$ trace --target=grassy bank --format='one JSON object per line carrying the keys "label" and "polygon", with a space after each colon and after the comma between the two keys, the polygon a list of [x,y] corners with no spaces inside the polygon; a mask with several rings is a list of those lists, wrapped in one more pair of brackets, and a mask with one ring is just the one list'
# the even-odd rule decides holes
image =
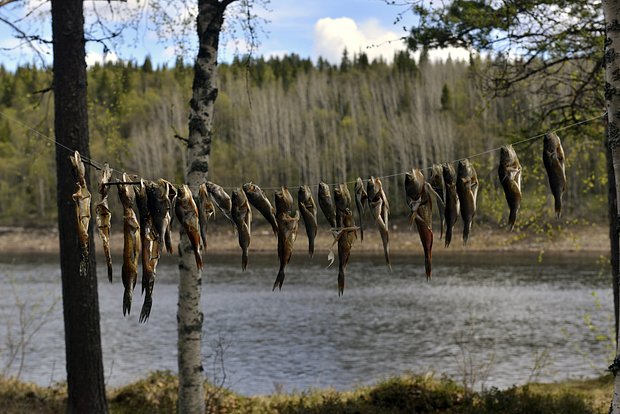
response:
{"label": "grassy bank", "polygon": [[[591,380],[568,381],[550,384],[534,384],[502,390],[493,389],[482,392],[469,393],[449,379],[410,375],[388,379],[375,385],[342,392],[329,389],[319,389],[290,394],[279,393],[266,396],[244,397],[229,391],[205,385],[205,396],[209,413],[251,413],[255,414],[292,413],[406,413],[523,414],[607,413],[613,386],[611,375]],[[154,372],[145,379],[129,385],[109,391],[110,412],[119,414],[164,413],[175,412],[176,402],[177,377],[167,372]],[[0,378],[0,411],[7,414],[31,412],[42,413],[64,413],[66,393],[63,385],[43,387],[8,379]]]}

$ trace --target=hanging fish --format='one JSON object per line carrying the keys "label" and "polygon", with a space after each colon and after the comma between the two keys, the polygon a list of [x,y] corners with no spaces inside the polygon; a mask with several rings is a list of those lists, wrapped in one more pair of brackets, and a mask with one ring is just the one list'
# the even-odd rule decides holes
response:
{"label": "hanging fish", "polygon": [[111,212],[108,203],[108,186],[106,185],[110,180],[112,175],[112,171],[107,163],[104,163],[99,182],[99,192],[101,196],[101,201],[96,204],[95,208],[97,229],[102,242],[104,253],[106,259],[108,279],[111,284],[113,277],[113,272],[110,248],[109,244],[111,221]]}
{"label": "hanging fish", "polygon": [[554,197],[555,205],[555,212],[558,219],[561,217],[562,203],[562,197],[566,187],[565,162],[565,157],[560,138],[553,131],[544,136],[543,143],[543,162],[546,170],[551,191]]}
{"label": "hanging fish", "polygon": [[298,191],[298,207],[303,219],[308,239],[308,248],[310,257],[313,257],[314,251],[314,242],[317,232],[317,208],[310,189],[307,185],[301,185]]}
{"label": "hanging fish", "polygon": [[184,184],[178,188],[177,195],[177,199],[175,205],[175,214],[188,238],[194,254],[197,267],[200,271],[203,265],[200,249],[201,238],[200,240],[200,228],[198,214],[198,210],[194,200],[193,195],[189,187],[185,184]]}
{"label": "hanging fish", "polygon": [[363,242],[364,234],[363,217],[368,200],[368,196],[364,187],[363,181],[359,176],[356,181],[354,190],[355,194],[355,199],[356,207],[358,212],[360,223],[360,237]]}
{"label": "hanging fish", "polygon": [[293,199],[287,187],[283,187],[275,193],[276,217],[278,225],[278,255],[280,263],[279,271],[273,287],[272,292],[277,287],[281,290],[285,277],[284,271],[292,255],[293,247],[295,241],[298,228],[299,218],[299,213],[296,213],[293,217],[290,213],[293,208]]}
{"label": "hanging fish", "polygon": [[242,270],[245,271],[247,266],[248,258],[248,250],[251,239],[251,229],[252,213],[250,205],[245,194],[241,189],[237,188],[232,193],[231,207],[232,219],[237,229],[239,244],[242,250]]}
{"label": "hanging fish", "polygon": [[445,222],[445,194],[443,174],[443,170],[442,166],[438,164],[434,164],[431,169],[431,175],[428,181],[435,192],[439,197],[443,203],[438,203],[438,208],[440,220],[440,241],[443,237]]}
{"label": "hanging fish", "polygon": [[199,188],[199,201],[198,206],[199,214],[200,232],[203,244],[203,248],[206,252],[207,246],[207,223],[210,218],[215,214],[214,206],[209,195],[207,191],[206,184],[202,183]]}
{"label": "hanging fish", "polygon": [[450,244],[454,226],[460,213],[460,205],[456,190],[456,174],[452,165],[453,164],[446,163],[442,165],[442,170],[444,182],[445,196],[445,216],[446,230],[444,242],[446,249]]}
{"label": "hanging fish", "polygon": [[476,211],[476,201],[478,189],[478,181],[476,171],[467,158],[458,162],[456,188],[457,194],[460,201],[461,215],[463,222],[463,244],[466,245]]}
{"label": "hanging fish", "polygon": [[171,239],[171,228],[174,216],[172,213],[175,207],[176,202],[177,198],[177,192],[173,184],[163,179],[159,180],[161,186],[165,185],[167,188],[167,193],[169,209],[169,219],[166,227],[164,233],[164,240],[167,252],[171,254],[173,253],[173,249]]}
{"label": "hanging fish", "polygon": [[256,208],[271,225],[274,234],[277,238],[277,224],[275,216],[275,210],[261,189],[256,185],[250,182],[243,185],[243,190],[245,193],[250,204]]}
{"label": "hanging fish", "polygon": [[171,185],[166,181],[161,179],[156,183],[151,182],[146,186],[147,196],[147,204],[153,223],[153,227],[157,237],[157,241],[159,252],[161,253],[165,244],[169,253],[173,252],[170,239],[171,205],[169,195]]}
{"label": "hanging fish", "polygon": [[508,222],[510,227],[511,232],[514,228],[522,197],[521,188],[521,167],[516,153],[511,144],[500,149],[500,160],[498,170],[499,179],[504,191],[507,202],[510,210]]}
{"label": "hanging fish", "polygon": [[336,237],[338,245],[339,268],[338,279],[338,294],[339,296],[343,295],[345,284],[345,272],[350,256],[351,249],[354,242],[357,238],[357,234],[352,212],[348,207],[341,214],[343,227],[339,231]]}
{"label": "hanging fish", "polygon": [[[122,280],[124,286],[123,305],[123,315],[129,315],[131,309],[132,295],[137,279],[139,254],[140,250],[140,227],[133,209],[134,199],[134,193],[133,189],[130,185],[120,184],[117,186],[120,200],[123,207],[123,217],[124,223],[123,227],[124,239],[123,253]],[[127,174],[123,173],[122,182],[127,182],[128,178]]]}
{"label": "hanging fish", "polygon": [[318,200],[319,206],[325,217],[332,228],[336,228],[336,214],[334,205],[331,197],[329,185],[320,181],[318,191]]}
{"label": "hanging fish", "polygon": [[405,179],[404,183],[406,196],[406,201],[411,211],[409,223],[412,225],[415,222],[420,238],[423,247],[425,260],[425,271],[427,280],[430,280],[432,275],[432,246],[433,242],[432,221],[432,202],[431,193],[434,192],[429,183],[425,182],[425,178],[419,169],[413,169],[412,172],[405,173]]}
{"label": "hanging fish", "polygon": [[90,208],[91,204],[91,194],[87,187],[85,177],[85,167],[82,161],[79,152],[75,151],[74,155],[69,157],[73,166],[74,172],[76,179],[76,190],[72,197],[75,203],[75,207],[77,226],[78,241],[81,249],[80,273],[85,277],[88,264],[89,244],[89,240],[88,231],[91,214]]}
{"label": "hanging fish", "polygon": [[385,259],[389,269],[391,270],[391,266],[389,256],[389,206],[388,201],[382,186],[381,180],[377,177],[370,177],[367,184],[368,203],[369,207],[381,236],[383,244]]}
{"label": "hanging fish", "polygon": [[151,214],[148,208],[148,202],[147,183],[140,177],[138,185],[134,185],[135,200],[138,213],[140,228],[142,275],[141,285],[144,296],[144,300],[140,314],[139,322],[143,323],[148,320],[152,306],[152,297],[155,279],[156,279],[156,269],[160,256],[159,246],[157,242],[157,235],[155,231]]}
{"label": "hanging fish", "polygon": [[343,183],[340,183],[334,190],[334,203],[336,214],[336,227],[344,227],[342,220],[342,216],[345,210],[350,207],[351,201],[351,196],[347,186]]}
{"label": "hanging fish", "polygon": [[206,181],[206,187],[207,191],[211,199],[215,204],[218,208],[231,223],[234,224],[231,214],[231,209],[232,205],[230,196],[226,193],[222,187],[212,182]]}

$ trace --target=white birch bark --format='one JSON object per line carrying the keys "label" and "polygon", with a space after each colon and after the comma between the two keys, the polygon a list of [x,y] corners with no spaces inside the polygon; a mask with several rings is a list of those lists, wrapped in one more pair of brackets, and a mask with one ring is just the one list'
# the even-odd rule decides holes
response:
{"label": "white birch bark", "polygon": [[[190,107],[186,182],[197,195],[198,186],[206,180],[209,167],[209,160],[211,145],[213,110],[218,91],[216,84],[217,57],[220,33],[224,18],[224,11],[233,0],[198,0],[197,32],[199,41],[199,49],[194,68],[194,77]],[[201,354],[203,315],[200,305],[202,274],[197,268],[191,246],[186,235],[181,231],[182,235],[179,250],[179,267],[180,273],[178,311],[178,349],[179,395],[178,404],[179,414],[203,414],[205,410],[204,385],[204,373]]]}
{"label": "white birch bark", "polygon": [[[603,5],[605,20],[606,35],[605,42],[605,96],[607,105],[608,121],[608,143],[611,148],[612,160],[616,182],[616,193],[620,194],[620,103],[620,62],[617,57],[620,50],[620,0],[604,0]],[[618,375],[620,356],[617,346],[615,363],[610,367],[615,376],[614,385],[614,391],[611,410],[612,414],[620,414],[620,379]],[[620,211],[620,197],[617,201],[617,211]],[[615,274],[613,284],[619,283]],[[618,237],[617,229],[614,237]]]}

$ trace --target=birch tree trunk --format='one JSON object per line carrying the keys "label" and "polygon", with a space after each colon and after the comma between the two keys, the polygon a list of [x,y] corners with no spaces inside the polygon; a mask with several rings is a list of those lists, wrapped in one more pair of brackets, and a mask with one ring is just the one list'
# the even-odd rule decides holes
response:
{"label": "birch tree trunk", "polygon": [[[217,58],[220,33],[224,19],[225,8],[235,0],[198,0],[197,32],[199,41],[199,49],[194,68],[194,76],[190,106],[186,180],[196,197],[198,186],[206,181],[209,166],[209,158],[211,146],[213,111],[218,92],[216,85]],[[179,250],[179,267],[180,273],[178,311],[178,350],[179,392],[178,407],[180,413],[204,414],[205,409],[204,386],[204,377],[201,352],[203,315],[200,304],[202,276],[196,265],[191,245],[185,233],[181,230],[181,240]]]}
{"label": "birch tree trunk", "polygon": [[[56,146],[57,196],[60,254],[65,340],[68,397],[67,413],[107,413],[100,335],[100,320],[94,250],[92,219],[89,228],[89,254],[85,276],[79,270],[81,251],[77,234],[77,219],[72,195],[75,190],[75,181],[69,157],[70,152],[60,146]],[[84,158],[90,157],[88,126],[86,65],[85,61],[83,0],[51,0],[53,47],[54,126],[56,143],[79,151]],[[87,174],[86,185],[90,186]]]}
{"label": "birch tree trunk", "polygon": [[[605,38],[605,96],[607,104],[608,122],[607,131],[608,144],[610,148],[615,179],[616,194],[620,194],[620,74],[620,65],[617,48],[620,52],[620,0],[603,0],[606,33]],[[610,369],[614,374],[614,391],[611,409],[612,414],[620,414],[620,377],[618,373],[620,369],[620,355],[617,347],[615,360]],[[616,222],[613,230],[615,240],[619,237],[618,227],[620,223],[620,216],[616,216]],[[618,281],[617,275],[613,274],[614,293],[616,293]],[[616,215],[620,208],[620,197],[616,197]],[[617,255],[618,251],[612,251],[612,256]],[[613,248],[617,248],[617,243],[612,243]],[[616,345],[618,337],[616,332]]]}

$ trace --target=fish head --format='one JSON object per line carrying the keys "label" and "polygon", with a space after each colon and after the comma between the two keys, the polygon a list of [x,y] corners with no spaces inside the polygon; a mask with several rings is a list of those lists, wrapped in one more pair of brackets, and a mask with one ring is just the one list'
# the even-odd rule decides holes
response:
{"label": "fish head", "polygon": [[443,187],[443,170],[442,165],[438,164],[434,164],[431,168],[431,175],[429,179],[429,182],[435,187],[439,187],[439,186]]}
{"label": "fish head", "polygon": [[462,159],[464,160],[459,160],[457,166],[457,177],[467,177],[472,174],[471,173],[471,165],[469,160],[467,159]]}
{"label": "fish head", "polygon": [[244,192],[248,193],[249,192],[254,192],[256,191],[255,187],[256,187],[252,182],[248,182],[248,183],[243,184],[242,188]]}
{"label": "fish head", "polygon": [[444,182],[447,185],[451,185],[455,183],[455,171],[453,165],[449,163],[446,163],[442,164],[442,170]]}
{"label": "fish head", "polygon": [[298,201],[300,204],[304,204],[309,198],[310,194],[310,190],[308,186],[306,185],[302,185],[299,187],[298,194]]}
{"label": "fish head", "polygon": [[425,181],[424,175],[422,173],[419,169],[413,169],[412,171],[405,174],[405,189],[407,197],[415,199],[419,198],[422,193],[424,189]]}
{"label": "fish head", "polygon": [[232,210],[236,212],[240,211],[247,203],[247,198],[243,190],[239,188],[237,188],[232,191],[231,196]]}
{"label": "fish head", "polygon": [[329,185],[323,182],[320,182],[319,185],[318,194],[319,192],[319,197],[325,197],[330,198],[330,192]]}
{"label": "fish head", "polygon": [[369,200],[373,200],[375,197],[378,190],[375,186],[375,177],[371,176],[368,180],[367,182],[367,186],[366,190],[368,197]]}
{"label": "fish head", "polygon": [[287,187],[281,187],[281,189],[275,191],[275,196],[276,212],[281,213],[291,211],[293,207],[293,198],[289,191]]}
{"label": "fish head", "polygon": [[354,190],[356,194],[359,193],[364,193],[365,191],[363,181],[361,178],[362,177],[357,177],[355,185]]}
{"label": "fish head", "polygon": [[350,203],[350,194],[348,198],[347,196],[348,190],[345,184],[341,184],[334,189],[334,201],[335,205],[338,210],[343,211],[349,207]]}

